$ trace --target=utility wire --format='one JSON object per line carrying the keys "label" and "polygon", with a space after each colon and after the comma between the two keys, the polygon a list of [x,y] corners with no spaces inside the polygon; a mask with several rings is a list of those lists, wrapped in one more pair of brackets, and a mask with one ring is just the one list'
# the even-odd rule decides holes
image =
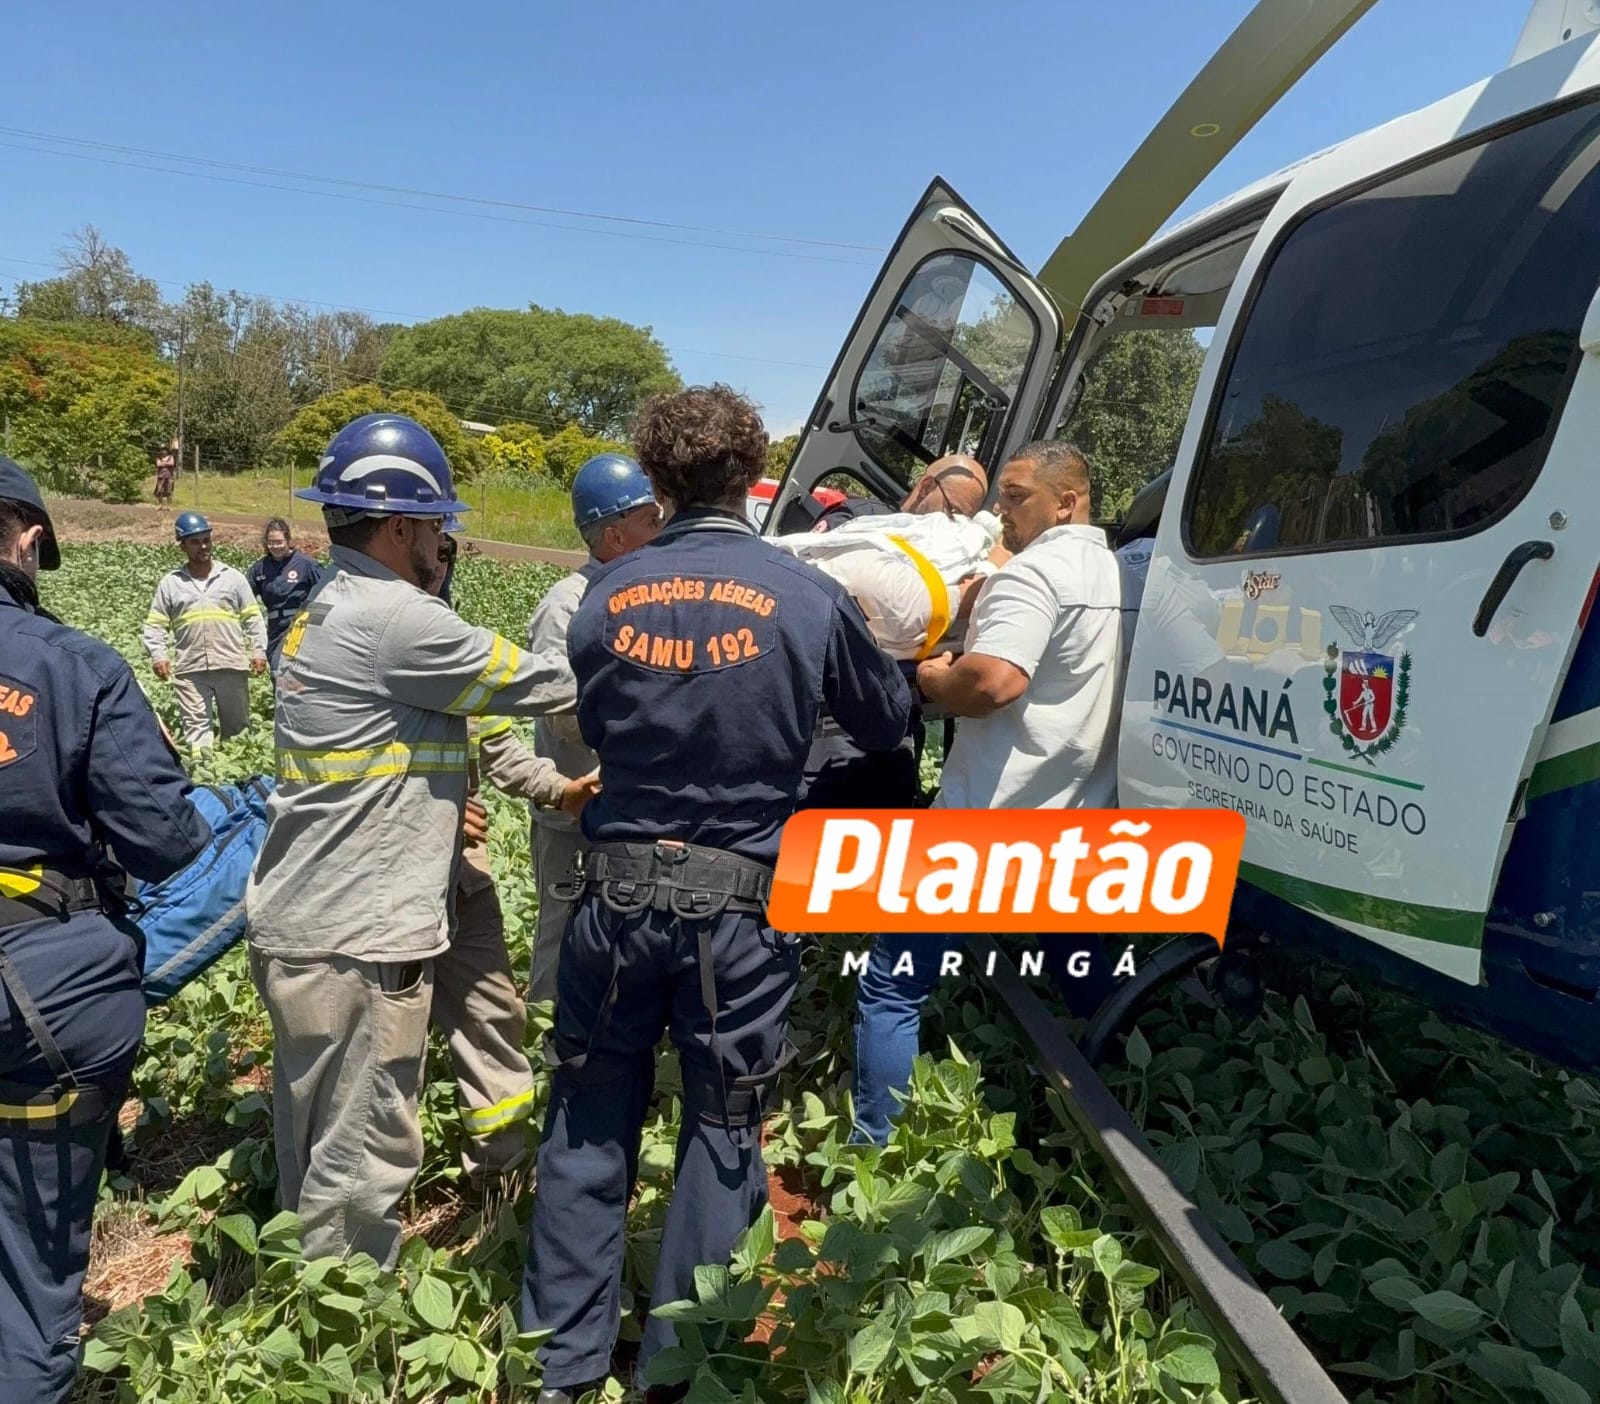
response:
{"label": "utility wire", "polygon": [[574,234],[647,241],[762,256],[867,267],[865,260],[769,248],[756,248],[612,229],[596,229],[468,209],[446,208],[329,190],[316,190],[241,177],[150,164],[70,150],[64,150],[0,140],[0,148],[133,169],[359,203],[517,225],[547,228]]}
{"label": "utility wire", "polygon": [[884,253],[882,247],[849,242],[685,224],[631,216],[567,209],[479,196],[440,192],[342,177],[335,177],[180,154],[4,126],[0,126],[0,134],[16,137],[228,170],[453,202],[466,203],[568,217],[633,224],[679,231],[878,253]]}

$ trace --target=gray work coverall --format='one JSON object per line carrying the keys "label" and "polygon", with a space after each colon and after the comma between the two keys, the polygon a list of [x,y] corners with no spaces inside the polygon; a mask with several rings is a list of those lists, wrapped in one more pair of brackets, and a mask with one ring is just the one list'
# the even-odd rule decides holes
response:
{"label": "gray work coverall", "polygon": [[[539,894],[538,924],[530,968],[529,1003],[555,1003],[559,952],[573,904],[552,890],[566,875],[583,841],[576,819],[559,808],[534,810],[531,843]],[[528,627],[529,652],[547,666],[570,671],[567,649],[568,628],[590,582],[603,565],[592,557],[584,566],[552,585],[536,607]],[[535,726],[535,751],[550,760],[562,775],[575,779],[591,774],[599,764],[598,755],[582,741],[574,713],[538,717]]]}
{"label": "gray work coverall", "polygon": [[[521,1162],[527,1149],[526,1123],[533,1106],[534,1085],[531,1065],[525,1053],[526,1004],[514,978],[506,942],[505,925],[485,843],[464,846],[456,893],[455,928],[450,946],[434,960],[434,1015],[449,1049],[466,1143],[463,1165],[470,1179],[504,1174]],[[500,717],[469,724],[469,791],[476,797],[483,779],[508,796],[526,799],[536,812],[560,805],[567,780],[549,760],[530,751],[516,736],[509,718]]]}
{"label": "gray work coverall", "polygon": [[334,547],[328,573],[288,632],[279,666],[276,723],[277,787],[268,806],[268,830],[246,893],[252,972],[273,1024],[275,1134],[282,1204],[300,1214],[307,1258],[365,1251],[385,1267],[394,1265],[402,1242],[398,1205],[420,1165],[423,1145],[417,1111],[434,983],[433,960],[449,946],[468,784],[467,716],[531,716],[574,707],[576,690],[569,671],[553,669],[356,550]]}

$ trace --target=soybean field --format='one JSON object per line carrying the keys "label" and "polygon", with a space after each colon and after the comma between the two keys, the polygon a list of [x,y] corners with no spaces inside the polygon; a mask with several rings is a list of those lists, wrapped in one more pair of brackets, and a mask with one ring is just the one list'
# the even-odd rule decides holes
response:
{"label": "soybean field", "polygon": [[[1355,1401],[1544,1401],[1577,1404],[1600,1396],[1600,1088],[1326,971],[1313,971],[1246,1020],[1181,990],[1155,1002],[1106,1077],[1172,1172]],[[840,955],[867,942],[826,937],[812,947],[795,1009],[797,1057],[765,1130],[772,1203],[728,1263],[699,1271],[696,1301],[665,1305],[682,1342],[658,1362],[657,1381],[690,1381],[693,1404],[1245,1402],[1242,1379],[1038,1074],[1029,1047],[981,978],[944,981],[930,1005],[908,1113],[887,1148],[847,1146],[855,978],[840,975]],[[532,1191],[525,1184],[482,1204],[464,1195],[449,1058],[434,1039],[422,1112],[427,1157],[404,1210],[411,1237],[393,1273],[367,1259],[304,1261],[293,1216],[278,1211],[271,1134],[271,1033],[240,947],[152,1016],[122,1121],[129,1158],[102,1186],[86,1303],[82,1400],[177,1404],[531,1400],[538,1391],[537,1336],[518,1333],[515,1317]],[[41,578],[45,607],[121,649],[176,735],[172,692],[152,675],[137,638],[152,590],[176,553],[132,544],[66,547],[62,571]],[[629,1225],[617,1378],[641,1332],[681,1115],[675,1059],[664,1044]],[[518,979],[525,979],[536,908],[525,808],[490,791],[491,853]],[[461,612],[516,639],[557,568],[494,563],[466,554],[455,576]],[[190,764],[202,782],[272,773],[270,684],[252,679],[253,729]],[[526,1042],[535,1065],[549,1010],[534,1008]]]}

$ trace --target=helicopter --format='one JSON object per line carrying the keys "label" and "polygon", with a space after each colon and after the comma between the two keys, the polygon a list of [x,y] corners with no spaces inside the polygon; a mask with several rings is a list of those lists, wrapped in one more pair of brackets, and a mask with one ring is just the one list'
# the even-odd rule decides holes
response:
{"label": "helicopter", "polygon": [[[1226,153],[1376,0],[1262,0],[1246,16],[1044,265],[1030,272],[943,178],[934,178],[900,232],[823,385],[764,520],[766,534],[808,529],[822,486],[897,502],[920,467],[956,450],[996,465],[1027,441],[1078,436],[1085,386],[1107,347],[1130,332],[1210,332],[1176,453],[1105,526],[1113,547],[1143,538],[1151,556],[1120,705],[1118,802],[1131,808],[1226,807],[1246,814],[1246,843],[1222,962],[1244,962],[1264,943],[1347,967],[1562,1066],[1600,1070],[1600,628],[1587,629],[1600,584],[1600,494],[1591,465],[1600,434],[1600,0],[1535,0],[1506,66],[1457,93],[1292,163],[1166,229],[1160,228]],[[1200,939],[1180,958],[1153,961],[1151,979],[1180,977],[1202,958]]]}

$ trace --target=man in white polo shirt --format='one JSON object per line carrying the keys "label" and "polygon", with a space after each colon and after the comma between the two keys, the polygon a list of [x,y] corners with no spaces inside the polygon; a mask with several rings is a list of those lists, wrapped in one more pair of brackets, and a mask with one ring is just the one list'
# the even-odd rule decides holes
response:
{"label": "man in white polo shirt", "polygon": [[[923,696],[960,717],[935,804],[936,808],[1108,808],[1116,803],[1116,742],[1126,661],[1123,639],[1138,606],[1137,583],[1092,522],[1088,463],[1080,451],[1063,441],[1037,441],[1013,453],[1000,474],[996,510],[1003,524],[1002,543],[1014,556],[984,584],[972,609],[961,658],[943,652],[919,664],[916,683]],[[878,936],[859,986],[855,1078],[856,1137],[885,1143],[918,1050],[921,1008],[937,981],[943,952],[960,947],[962,938],[947,934]]]}

